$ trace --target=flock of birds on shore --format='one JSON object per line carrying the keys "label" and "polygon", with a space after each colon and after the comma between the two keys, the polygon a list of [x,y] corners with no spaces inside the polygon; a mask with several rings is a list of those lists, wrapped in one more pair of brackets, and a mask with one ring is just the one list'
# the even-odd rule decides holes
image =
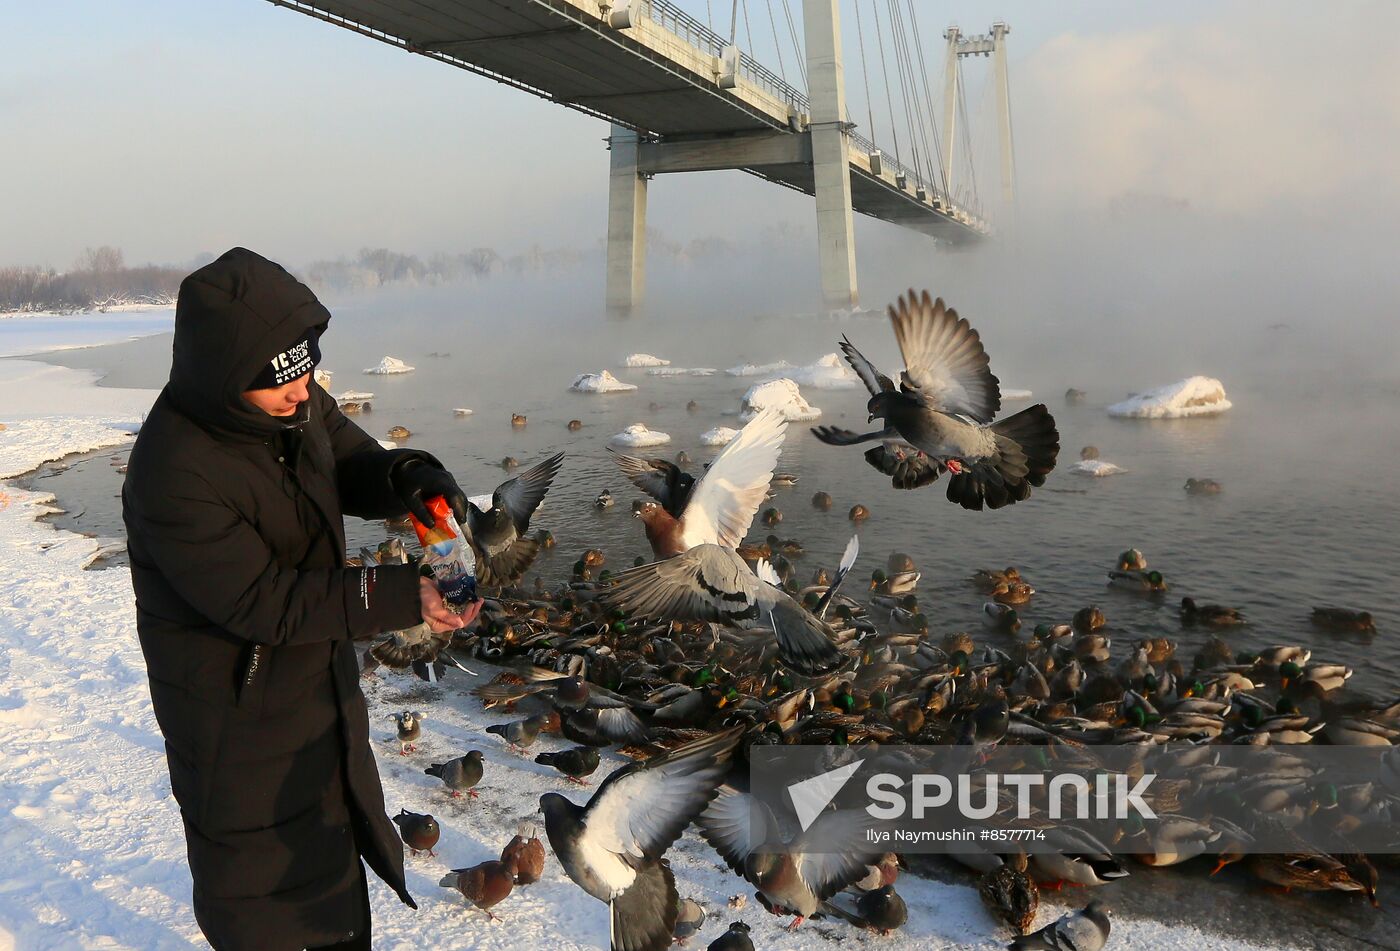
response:
{"label": "flock of birds on shore", "polygon": [[[909,744],[1001,746],[1188,745],[1205,753],[1226,743],[1280,746],[1314,742],[1389,746],[1400,740],[1400,706],[1336,701],[1352,669],[1314,661],[1306,648],[1284,645],[1245,655],[1215,634],[1188,663],[1165,636],[1138,641],[1116,662],[1103,610],[1087,605],[1067,622],[1024,631],[1017,612],[1036,592],[1016,568],[977,571],[968,581],[988,597],[982,613],[987,637],[931,633],[919,606],[920,571],[908,554],[891,553],[860,599],[849,595],[861,546],[852,537],[838,566],[800,578],[801,544],[769,534],[763,543],[745,542],[754,519],[776,526],[763,506],[775,477],[787,423],[780,413],[758,413],[702,474],[692,475],[673,462],[614,453],[619,468],[646,497],[632,506],[656,559],[612,573],[601,550],[589,549],[560,586],[520,582],[552,536],[529,525],[564,460],[558,453],[497,487],[488,510],[471,503],[466,530],[487,595],[479,620],[467,630],[435,635],[425,625],[376,637],[364,651],[364,670],[408,669],[435,683],[466,654],[504,668],[473,693],[505,718],[485,731],[524,754],[544,735],[564,737],[575,746],[533,757],[583,787],[598,768],[604,746],[633,759],[607,776],[583,805],[552,791],[539,799],[545,838],[568,878],[610,908],[612,946],[623,951],[655,951],[699,933],[707,912],[679,894],[665,853],[692,824],[768,912],[801,921],[820,915],[886,934],[904,925],[908,912],[895,886],[903,859],[866,843],[835,854],[751,825],[750,753],[756,744],[878,748]],[[976,331],[940,301],[912,293],[889,312],[906,365],[896,385],[844,339],[844,356],[869,390],[870,433],[815,427],[817,438],[836,446],[875,441],[865,458],[898,489],[918,489],[948,475],[947,499],[972,510],[1022,503],[1054,467],[1059,446],[1054,420],[1042,404],[996,422],[1000,393]],[[1010,947],[1098,951],[1112,929],[1105,905],[1097,900],[1032,932],[1043,884],[1101,886],[1129,874],[1113,847],[1074,829],[1051,830],[1062,848],[1054,852],[974,851],[956,857],[981,876],[978,890],[1015,936]],[[1375,901],[1378,872],[1361,850],[1332,856],[1303,846],[1288,854],[1250,854],[1251,829],[1180,817],[1133,854],[1146,866],[1167,866],[1210,852],[1283,889],[1357,892]],[[452,871],[441,881],[486,913],[540,876],[547,856],[535,829],[522,827],[496,860]],[[1372,844],[1379,833],[1394,839],[1400,799],[1400,757],[1390,757],[1386,781],[1368,790],[1332,790],[1347,801],[1345,833]],[[1316,811],[1321,777],[1296,769],[1284,776],[1252,778],[1261,822],[1287,824],[1296,812]],[[1108,568],[1108,585],[1147,597],[1161,596],[1168,583],[1139,550],[1128,550]],[[476,750],[424,768],[456,796],[490,788],[482,753]],[[1181,601],[1182,625],[1223,630],[1245,622],[1239,610]],[[395,819],[410,849],[431,851],[441,832],[435,817],[403,810]],[[1318,607],[1312,622],[1331,630],[1374,630],[1368,613]],[[707,946],[713,951],[753,949],[748,925],[738,920]],[[408,754],[424,728],[422,713],[398,715],[399,752]],[[403,544],[396,537],[361,555],[366,562],[407,561]],[[855,820],[838,809],[819,817],[813,832]]]}

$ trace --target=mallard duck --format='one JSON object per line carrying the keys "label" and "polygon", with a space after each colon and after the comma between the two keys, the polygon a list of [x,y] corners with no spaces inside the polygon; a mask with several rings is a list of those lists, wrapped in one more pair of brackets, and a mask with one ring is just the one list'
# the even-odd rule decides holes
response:
{"label": "mallard duck", "polygon": [[999,587],[1010,584],[1018,583],[1022,580],[1018,569],[1014,567],[1009,567],[1002,571],[986,569],[979,569],[973,573],[970,580],[977,589],[984,593],[990,593]]}
{"label": "mallard duck", "polygon": [[1165,637],[1155,637],[1141,640],[1137,642],[1137,646],[1146,650],[1149,661],[1155,665],[1165,664],[1171,659],[1177,646],[1175,642]]}
{"label": "mallard duck", "polygon": [[1372,615],[1368,612],[1334,607],[1313,607],[1311,620],[1314,625],[1327,630],[1369,633],[1375,633],[1376,629]]}
{"label": "mallard duck", "polygon": [[1110,659],[1112,639],[1108,636],[1095,634],[1084,634],[1075,638],[1072,643],[1072,647],[1075,657],[1082,663],[1105,663]]}
{"label": "mallard duck", "polygon": [[805,549],[799,542],[790,539],[782,540],[774,535],[770,535],[765,539],[771,551],[779,553],[789,558],[801,558],[805,553]]}
{"label": "mallard duck", "polygon": [[541,529],[534,535],[542,549],[551,549],[557,546],[557,542],[551,531]]}
{"label": "mallard duck", "polygon": [[1368,719],[1356,717],[1336,717],[1328,720],[1322,728],[1323,734],[1333,745],[1392,746],[1400,741],[1400,729]]}
{"label": "mallard duck", "polygon": [[511,419],[511,425],[515,428],[524,428],[527,424],[527,416],[523,414],[519,414],[513,413]]}
{"label": "mallard duck", "polygon": [[916,571],[900,571],[887,574],[884,570],[876,569],[872,574],[870,589],[881,594],[899,596],[914,592],[921,577],[920,573]]}
{"label": "mallard duck", "polygon": [[1296,889],[1302,891],[1336,891],[1366,893],[1366,888],[1352,876],[1344,864],[1331,856],[1318,852],[1273,854],[1259,853],[1249,855],[1245,865],[1251,873],[1265,882],[1281,887],[1287,892]]}
{"label": "mallard duck", "polygon": [[582,421],[578,419],[571,419],[567,424],[567,429],[572,432],[579,431],[583,425]]}
{"label": "mallard duck", "polygon": [[1242,614],[1236,609],[1216,604],[1198,605],[1191,597],[1183,597],[1181,603],[1181,616],[1183,623],[1188,625],[1201,624],[1219,627],[1239,625],[1245,623]]}
{"label": "mallard duck", "polygon": [[503,469],[510,470],[517,468],[519,465],[519,460],[512,456],[505,456],[500,464]]}
{"label": "mallard duck", "polygon": [[692,460],[688,453],[682,450],[677,453],[675,459],[675,463],[682,466],[691,464]]}
{"label": "mallard duck", "polygon": [[601,510],[613,507],[615,503],[615,498],[609,489],[605,489],[595,498],[594,507]]}
{"label": "mallard duck", "polygon": [[1100,608],[1096,606],[1089,606],[1079,610],[1074,614],[1071,624],[1072,630],[1077,634],[1088,634],[1096,632],[1106,626],[1106,617]]}
{"label": "mallard duck", "polygon": [[1015,933],[1023,935],[1028,933],[1034,921],[1039,903],[1039,889],[1027,873],[1028,861],[1024,853],[1018,851],[1006,857],[1002,864],[984,874],[979,885],[979,894],[993,916],[1007,923]]}
{"label": "mallard duck", "polygon": [[1188,478],[1184,486],[1184,490],[1191,495],[1219,494],[1224,487],[1218,481],[1206,478],[1200,479]]}
{"label": "mallard duck", "polygon": [[393,440],[401,440],[408,439],[413,433],[404,426],[396,425],[389,428],[387,432],[388,437]]}
{"label": "mallard duck", "polygon": [[771,478],[771,484],[780,487],[790,487],[796,485],[799,480],[795,474],[786,472],[775,472]]}
{"label": "mallard duck", "polygon": [[865,520],[869,517],[870,513],[867,507],[862,504],[857,504],[849,510],[848,517],[851,521],[859,523]]}
{"label": "mallard duck", "polygon": [[[1258,669],[1278,672],[1284,663],[1290,662],[1300,667],[1307,664],[1311,657],[1311,651],[1304,647],[1293,645],[1282,645],[1262,649],[1253,658],[1253,666]],[[1244,655],[1240,656],[1239,661],[1244,662]]]}
{"label": "mallard duck", "polygon": [[822,511],[829,511],[833,504],[833,499],[829,493],[822,491],[818,491],[812,496],[811,503],[813,508]]}
{"label": "mallard duck", "polygon": [[1082,403],[1086,396],[1085,391],[1071,387],[1066,390],[1064,397],[1066,403],[1073,405]]}
{"label": "mallard duck", "polygon": [[1142,571],[1148,568],[1147,560],[1142,552],[1135,548],[1131,548],[1119,554],[1115,568],[1120,571]]}
{"label": "mallard duck", "polygon": [[1152,594],[1164,592],[1169,588],[1161,572],[1156,570],[1142,571],[1125,571],[1113,570],[1108,573],[1108,585],[1121,590]]}
{"label": "mallard duck", "polygon": [[994,602],[986,602],[982,609],[984,623],[992,629],[1008,633],[1016,633],[1022,627],[1017,613],[1012,607]]}
{"label": "mallard duck", "polygon": [[1086,461],[1100,459],[1100,452],[1098,448],[1091,445],[1081,447],[1080,455],[1080,459]]}
{"label": "mallard duck", "polygon": [[346,415],[356,415],[361,413],[364,404],[356,401],[347,401],[339,405],[340,411]]}
{"label": "mallard duck", "polygon": [[1221,837],[1221,832],[1194,819],[1179,815],[1159,813],[1156,821],[1152,822],[1150,828],[1138,821],[1139,834],[1147,839],[1147,849],[1134,848],[1134,857],[1143,864],[1152,867],[1164,867],[1181,863],[1202,854]]}
{"label": "mallard duck", "polygon": [[1286,691],[1292,689],[1305,694],[1327,694],[1342,688],[1353,673],[1352,669],[1341,664],[1322,664],[1302,666],[1291,661],[1287,661],[1279,665],[1280,687]]}
{"label": "mallard duck", "polygon": [[996,588],[990,593],[994,600],[1004,604],[1018,605],[1027,603],[1035,593],[1035,589],[1029,584],[1022,582],[1015,582],[1001,585]]}
{"label": "mallard duck", "polygon": [[777,508],[769,507],[763,511],[760,519],[763,524],[770,527],[781,523],[783,517],[781,512]]}
{"label": "mallard duck", "polygon": [[600,549],[594,548],[586,550],[583,554],[582,559],[583,563],[590,567],[595,567],[603,565],[605,561],[604,553]]}
{"label": "mallard duck", "polygon": [[1055,848],[1055,852],[1037,852],[1029,858],[1039,883],[1067,883],[1084,886],[1100,886],[1119,878],[1127,877],[1129,873],[1113,856],[1107,847],[1087,832],[1067,825],[1045,829],[1045,841]]}

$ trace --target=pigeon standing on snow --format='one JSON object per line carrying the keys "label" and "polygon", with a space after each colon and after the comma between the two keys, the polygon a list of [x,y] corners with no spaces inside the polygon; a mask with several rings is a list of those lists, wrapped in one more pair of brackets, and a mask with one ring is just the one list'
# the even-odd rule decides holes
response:
{"label": "pigeon standing on snow", "polygon": [[1028,498],[1032,486],[1040,486],[1055,465],[1060,443],[1054,420],[1042,403],[993,423],[1001,403],[999,380],[989,371],[989,362],[977,332],[939,299],[931,300],[926,292],[917,296],[912,290],[888,310],[905,363],[898,388],[844,337],[840,348],[871,394],[867,407],[870,421],[884,419],[884,429],[862,434],[826,426],[814,427],[814,435],[831,445],[848,445],[875,440],[904,440],[953,474],[947,492],[948,499],[969,509],[998,508]]}
{"label": "pigeon standing on snow", "polygon": [[455,799],[464,790],[474,799],[478,795],[474,788],[481,780],[484,772],[483,755],[479,750],[473,750],[464,755],[440,764],[432,764],[424,770],[425,774],[441,779]]}
{"label": "pigeon standing on snow", "polygon": [[518,828],[517,833],[503,849],[501,855],[501,862],[514,862],[516,868],[515,885],[522,886],[533,884],[541,878],[545,860],[544,848],[536,833],[536,827],[527,823]]}
{"label": "pigeon standing on snow", "polygon": [[490,909],[510,895],[513,888],[517,871],[515,861],[511,860],[491,860],[469,868],[454,869],[440,880],[440,887],[456,888],[476,907],[485,912],[491,920],[499,919]]}
{"label": "pigeon standing on snow", "polygon": [[[831,671],[842,664],[845,658],[833,643],[834,631],[770,581],[761,580],[734,550],[717,544],[701,544],[676,557],[624,570],[604,596],[608,602],[635,615],[656,620],[693,620],[722,623],[746,629],[771,628],[775,633],[782,664],[809,677]],[[763,573],[775,579],[770,567]]]}
{"label": "pigeon standing on snow", "polygon": [[736,921],[731,924],[728,930],[709,945],[706,951],[754,951],[754,946],[750,937],[750,927],[742,921]]}
{"label": "pigeon standing on snow", "polygon": [[538,554],[540,543],[536,538],[526,537],[531,517],[541,502],[558,472],[564,456],[561,451],[518,476],[499,485],[494,492],[490,509],[484,512],[471,501],[467,503],[467,536],[477,556],[476,571],[479,583],[489,588],[512,584],[523,575]]}
{"label": "pigeon standing on snow", "polygon": [[553,753],[542,753],[536,756],[535,763],[552,767],[571,781],[587,786],[585,778],[596,770],[600,762],[600,753],[596,747],[580,746]]}
{"label": "pigeon standing on snow", "polygon": [[549,718],[545,715],[537,715],[525,719],[504,724],[494,724],[486,726],[486,732],[500,736],[519,752],[534,744],[542,729],[547,725]]}
{"label": "pigeon standing on snow", "polygon": [[701,544],[716,544],[732,549],[740,545],[767,493],[786,433],[787,420],[781,413],[768,408],[753,418],[716,458],[704,475],[686,490],[683,475],[674,466],[618,455],[617,462],[632,483],[658,501],[647,500],[634,506],[634,516],[643,521],[649,542],[657,559],[671,558]]}
{"label": "pigeon standing on snow", "polygon": [[401,837],[415,855],[421,851],[427,851],[430,856],[434,856],[433,848],[440,838],[440,827],[433,816],[426,814],[416,814],[402,808],[400,813],[391,818],[399,828]]}
{"label": "pigeon standing on snow", "polygon": [[617,951],[662,951],[671,944],[678,915],[678,897],[672,873],[662,855],[713,798],[730,765],[730,759],[743,731],[740,727],[695,740],[645,762],[629,763],[610,774],[585,806],[579,806],[559,794],[547,793],[540,800],[549,842],[568,877],[594,898],[609,904],[611,915],[611,947]]}
{"label": "pigeon standing on snow", "polygon": [[1034,933],[1017,938],[1007,946],[1009,951],[1031,951],[1035,949],[1048,949],[1052,951],[1099,951],[1106,945],[1111,928],[1107,909],[1100,901],[1093,901],[1080,912],[1067,914]]}

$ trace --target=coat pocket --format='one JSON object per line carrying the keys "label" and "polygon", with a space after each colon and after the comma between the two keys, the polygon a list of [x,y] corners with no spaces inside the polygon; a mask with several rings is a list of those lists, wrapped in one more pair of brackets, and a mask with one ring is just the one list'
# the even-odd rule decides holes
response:
{"label": "coat pocket", "polygon": [[252,643],[245,652],[238,682],[235,688],[235,702],[239,710],[255,717],[261,714],[269,676],[268,666],[271,661],[271,648],[264,644]]}

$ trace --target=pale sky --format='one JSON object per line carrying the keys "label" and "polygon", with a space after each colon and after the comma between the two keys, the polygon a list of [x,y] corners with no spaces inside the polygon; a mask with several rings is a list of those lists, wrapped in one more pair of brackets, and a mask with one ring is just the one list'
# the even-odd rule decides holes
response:
{"label": "pale sky", "polygon": [[[39,4],[0,0],[0,125],[5,224],[0,230],[0,264],[70,265],[86,245],[122,246],[128,262],[179,262],[240,243],[293,263],[352,253],[367,244],[426,254],[485,245],[594,247],[606,228],[606,124],[474,75],[403,52],[259,0],[59,0]],[[1316,240],[1373,243],[1395,237],[1400,193],[1394,158],[1400,145],[1400,3],[1182,2],[1170,3],[917,0],[932,82],[941,85],[941,31],[951,21],[979,33],[998,17],[1011,23],[1011,78],[1023,215],[1051,228],[1059,217],[1099,214],[1124,194],[1185,201],[1204,222],[1299,231]],[[737,172],[661,177],[650,186],[650,226],[679,240],[715,233],[742,240],[773,224],[813,225],[812,201]],[[996,182],[989,100],[980,90],[987,66],[970,64],[969,105],[985,112],[976,142],[984,190]],[[754,50],[774,69],[765,0],[749,0]],[[851,117],[866,126],[857,50],[848,42],[845,54]],[[862,241],[917,240],[884,225],[862,225]],[[709,1],[727,33],[729,0]],[[704,20],[707,0],[681,0],[681,5]],[[856,0],[841,0],[849,37]]]}

